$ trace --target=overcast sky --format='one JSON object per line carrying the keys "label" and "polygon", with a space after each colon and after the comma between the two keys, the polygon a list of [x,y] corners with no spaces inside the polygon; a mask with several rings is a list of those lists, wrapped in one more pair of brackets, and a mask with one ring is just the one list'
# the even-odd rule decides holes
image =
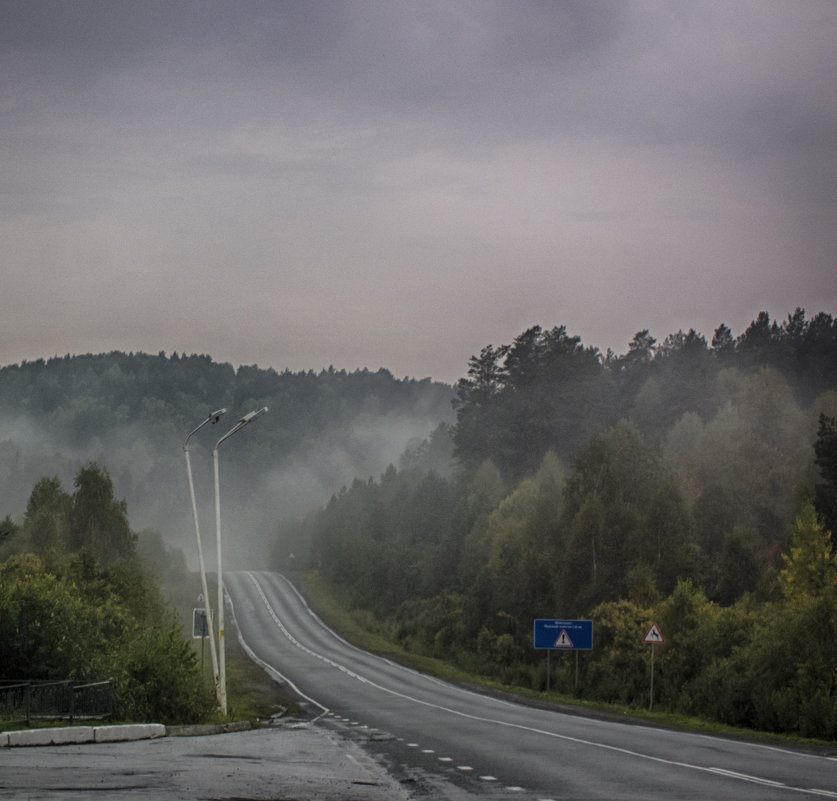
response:
{"label": "overcast sky", "polygon": [[0,0],[0,365],[72,353],[123,351],[207,353],[216,360],[293,370],[386,367],[398,376],[456,381],[482,346],[506,344],[531,325],[565,325],[586,344],[623,353],[636,330],[648,327],[656,338],[694,327],[709,339],[722,322],[739,335],[761,309],[782,320],[797,307],[837,314],[837,4],[834,0],[603,1],[387,0],[358,2],[210,0]]}

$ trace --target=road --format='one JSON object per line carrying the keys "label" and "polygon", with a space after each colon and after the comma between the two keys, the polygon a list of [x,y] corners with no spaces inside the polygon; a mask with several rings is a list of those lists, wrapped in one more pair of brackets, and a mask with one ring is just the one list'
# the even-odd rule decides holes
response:
{"label": "road", "polygon": [[432,678],[351,646],[320,622],[285,576],[267,572],[238,572],[225,575],[225,583],[244,645],[263,666],[294,689],[323,724],[357,734],[366,746],[404,775],[414,771],[434,773],[461,789],[462,797],[550,799],[635,799],[645,801],[681,799],[768,801],[809,796],[837,799],[837,760],[834,756],[565,714],[485,696]]}

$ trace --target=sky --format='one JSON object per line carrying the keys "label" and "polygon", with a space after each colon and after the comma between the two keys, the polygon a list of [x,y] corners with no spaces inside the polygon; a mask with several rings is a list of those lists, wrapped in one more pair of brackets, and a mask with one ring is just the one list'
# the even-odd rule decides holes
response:
{"label": "sky", "polygon": [[217,361],[285,370],[387,368],[397,376],[456,382],[484,346],[508,344],[531,325],[564,326],[587,345],[624,354],[635,332],[647,327],[656,338],[693,327],[709,339],[722,322],[738,336],[762,309],[781,322],[796,308],[837,314],[837,4],[832,0],[618,0],[344,0],[0,0],[0,364],[108,350],[208,354]]}

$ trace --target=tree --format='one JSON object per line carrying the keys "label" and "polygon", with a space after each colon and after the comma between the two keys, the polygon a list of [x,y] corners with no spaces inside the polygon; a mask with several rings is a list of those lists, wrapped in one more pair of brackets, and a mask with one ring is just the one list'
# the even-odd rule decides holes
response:
{"label": "tree", "polygon": [[8,514],[0,523],[0,546],[1,546],[8,541],[13,540],[16,535],[18,534],[19,528],[16,524]]}
{"label": "tree", "polygon": [[656,348],[656,339],[650,335],[649,329],[643,329],[635,334],[632,340],[629,344],[628,352],[623,358],[623,363],[626,370],[634,369],[638,365],[650,363],[653,358]]}
{"label": "tree", "polygon": [[735,340],[729,328],[725,324],[721,324],[715,331],[711,343],[711,348],[713,355],[720,361],[727,362],[735,355]]}
{"label": "tree", "polygon": [[814,448],[816,456],[816,463],[819,469],[822,481],[815,486],[814,506],[821,520],[826,529],[833,533],[837,530],[837,419],[820,414],[818,435]]}
{"label": "tree", "polygon": [[652,566],[656,574],[660,591],[671,592],[679,579],[691,575],[688,544],[691,537],[691,519],[680,494],[676,487],[669,483],[662,483],[648,505],[642,524],[635,533],[632,555],[640,561]]}
{"label": "tree", "polygon": [[131,532],[128,521],[126,501],[115,501],[112,481],[106,470],[92,462],[79,471],[75,479],[70,516],[69,538],[72,551],[87,550],[106,566],[119,559],[131,556],[135,550],[136,536]]}
{"label": "tree", "polygon": [[828,589],[833,591],[837,586],[837,556],[833,551],[830,532],[819,523],[814,507],[807,503],[794,524],[789,554],[782,554],[785,565],[780,574],[780,579],[785,596],[790,599],[802,596],[817,597]]}
{"label": "tree", "polygon": [[506,381],[506,372],[501,363],[508,349],[505,345],[498,348],[491,345],[482,348],[479,356],[472,356],[469,360],[468,377],[459,380],[453,405],[457,412],[457,420],[453,431],[454,455],[465,468],[472,469],[497,453],[497,437],[500,432],[501,418],[498,401]]}
{"label": "tree", "polygon": [[730,605],[736,601],[745,593],[755,590],[760,576],[759,567],[752,542],[741,527],[734,527],[724,540],[718,567],[717,601],[724,605]]}
{"label": "tree", "polygon": [[58,477],[41,478],[33,489],[28,502],[24,518],[24,532],[34,553],[46,559],[52,558],[66,551],[68,543],[70,516],[72,505],[72,498],[64,489]]}
{"label": "tree", "polygon": [[717,409],[713,389],[715,376],[719,368],[717,360],[713,359],[703,336],[691,328],[686,334],[680,331],[667,337],[657,349],[648,377],[634,396],[631,415],[644,431],[651,433],[669,430],[686,412],[696,412],[704,421]]}

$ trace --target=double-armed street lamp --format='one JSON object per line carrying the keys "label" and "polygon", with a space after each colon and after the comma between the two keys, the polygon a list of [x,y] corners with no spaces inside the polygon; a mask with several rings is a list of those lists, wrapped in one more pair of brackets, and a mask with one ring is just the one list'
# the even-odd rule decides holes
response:
{"label": "double-armed street lamp", "polygon": [[189,439],[208,423],[216,424],[226,411],[225,407],[211,413],[192,431],[188,435],[183,445],[186,463],[189,488],[197,545],[203,599],[210,643],[210,649],[217,701],[221,704],[221,698],[218,661],[213,630],[211,607],[209,597],[196,502],[190,459]]}
{"label": "double-armed street lamp", "polygon": [[250,412],[240,419],[236,425],[217,441],[213,451],[214,479],[215,491],[216,537],[217,548],[218,620],[219,648],[218,653],[218,697],[220,709],[223,715],[227,714],[225,662],[224,600],[223,595],[221,522],[220,513],[220,489],[218,452],[220,444],[260,416],[269,410],[266,406],[260,409]]}

